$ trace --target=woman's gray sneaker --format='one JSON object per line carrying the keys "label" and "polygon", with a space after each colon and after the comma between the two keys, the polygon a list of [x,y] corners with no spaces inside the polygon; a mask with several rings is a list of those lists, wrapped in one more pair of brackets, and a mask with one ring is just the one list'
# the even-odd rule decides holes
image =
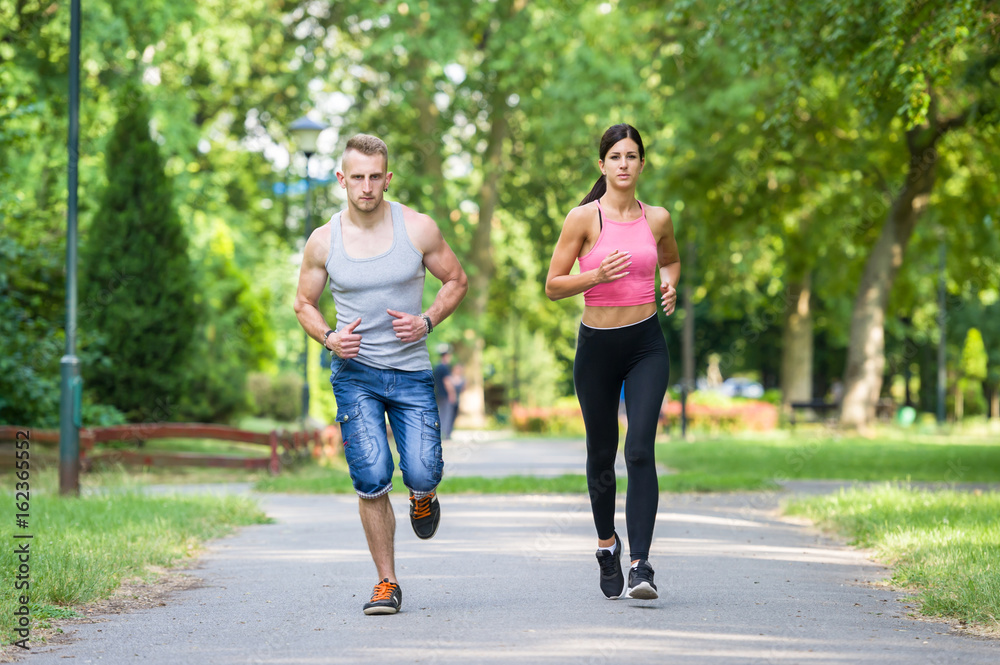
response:
{"label": "woman's gray sneaker", "polygon": [[652,568],[646,560],[641,560],[631,567],[629,571],[628,598],[648,600],[658,598],[657,588],[653,582],[654,576],[654,572]]}

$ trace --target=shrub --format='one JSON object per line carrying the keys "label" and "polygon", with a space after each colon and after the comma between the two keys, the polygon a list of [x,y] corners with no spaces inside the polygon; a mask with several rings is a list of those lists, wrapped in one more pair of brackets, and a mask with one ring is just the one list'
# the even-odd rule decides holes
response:
{"label": "shrub", "polygon": [[270,418],[281,421],[293,421],[301,415],[301,402],[302,380],[299,375],[287,372],[275,376],[264,373],[257,372],[248,374],[247,379],[247,389],[250,396],[252,412],[254,416]]}
{"label": "shrub", "polygon": [[104,153],[108,183],[80,249],[80,303],[78,325],[83,329],[101,334],[91,341],[92,351],[104,357],[105,361],[82,367],[83,377],[96,402],[113,405],[135,422],[147,418],[153,405],[181,403],[199,312],[193,297],[196,289],[184,226],[173,203],[173,189],[157,142],[150,135],[150,104],[135,90],[119,110],[119,117]]}
{"label": "shrub", "polygon": [[571,403],[561,399],[554,407],[529,407],[518,404],[510,405],[510,421],[516,431],[523,432],[562,435],[584,436],[585,430],[581,409],[573,397]]}

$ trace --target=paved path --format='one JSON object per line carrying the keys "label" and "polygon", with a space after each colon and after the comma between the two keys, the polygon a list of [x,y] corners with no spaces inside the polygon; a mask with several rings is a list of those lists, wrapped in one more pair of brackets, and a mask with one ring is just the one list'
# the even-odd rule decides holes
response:
{"label": "paved path", "polygon": [[[662,495],[652,551],[661,597],[658,601],[605,600],[598,590],[593,525],[584,496],[442,496],[443,522],[434,540],[419,541],[409,528],[405,504],[397,500],[397,571],[403,590],[403,612],[391,617],[367,617],[360,610],[376,580],[352,496],[264,495],[260,502],[277,523],[244,528],[237,535],[214,542],[191,573],[202,586],[176,594],[165,606],[67,627],[68,643],[34,649],[27,662],[37,665],[76,663],[297,663],[626,663],[883,664],[1000,664],[1000,643],[957,634],[944,624],[914,620],[900,595],[871,585],[887,572],[858,552],[775,514],[781,493],[713,495]],[[526,466],[531,455],[523,453],[516,466]]]}

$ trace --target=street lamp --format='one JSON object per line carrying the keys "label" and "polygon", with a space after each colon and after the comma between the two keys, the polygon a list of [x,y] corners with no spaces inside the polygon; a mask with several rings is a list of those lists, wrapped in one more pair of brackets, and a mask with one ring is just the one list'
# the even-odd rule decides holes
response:
{"label": "street lamp", "polygon": [[69,65],[68,195],[66,258],[66,332],[65,336],[66,352],[60,362],[60,408],[59,479],[60,495],[79,495],[79,446],[81,378],[79,361],[76,354],[77,310],[77,252],[79,111],[79,77],[81,14],[80,0],[72,0],[70,23],[71,29]]}
{"label": "street lamp", "polygon": [[[328,126],[304,116],[291,123],[289,129],[299,150],[306,156],[306,220],[304,237],[307,242],[312,231],[311,212],[311,182],[309,168],[310,158],[316,153],[318,137]],[[302,412],[302,426],[305,427],[309,411],[308,354],[309,334],[304,333],[304,345],[302,353],[303,367]]]}

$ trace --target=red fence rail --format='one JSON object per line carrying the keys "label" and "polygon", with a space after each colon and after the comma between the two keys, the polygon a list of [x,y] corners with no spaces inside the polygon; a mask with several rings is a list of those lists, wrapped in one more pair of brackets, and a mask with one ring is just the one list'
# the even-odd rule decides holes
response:
{"label": "red fence rail", "polygon": [[[154,423],[80,429],[80,461],[82,470],[89,470],[94,462],[107,461],[148,466],[199,466],[256,469],[268,468],[273,475],[279,473],[283,458],[287,462],[308,451],[310,441],[316,448],[321,445],[320,430],[298,431],[273,430],[269,432],[254,432],[221,425],[201,423]],[[268,446],[270,450],[269,457],[249,457],[225,456],[188,453],[148,452],[138,450],[114,450],[94,452],[95,444],[120,441],[133,442],[139,447],[144,441],[167,438],[194,438],[238,442]],[[18,432],[29,432],[29,440],[44,443],[59,443],[59,431],[0,425],[0,441],[14,441]]]}

